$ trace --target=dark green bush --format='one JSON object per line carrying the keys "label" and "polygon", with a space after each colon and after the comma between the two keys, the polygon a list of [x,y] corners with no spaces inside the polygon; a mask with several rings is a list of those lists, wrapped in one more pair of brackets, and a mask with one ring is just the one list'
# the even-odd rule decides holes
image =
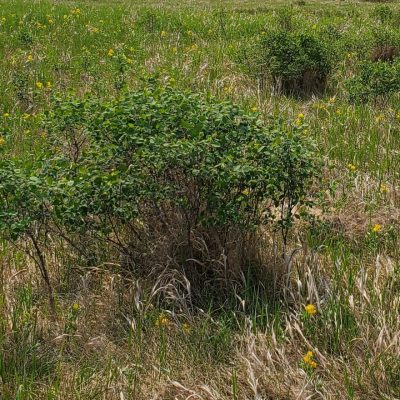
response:
{"label": "dark green bush", "polygon": [[285,93],[300,94],[323,91],[325,87],[327,78],[332,69],[333,58],[332,55],[333,51],[326,44],[322,39],[315,34],[304,32],[299,33],[285,30],[280,30],[267,33],[261,42],[261,59],[260,63],[264,73],[271,77],[276,88],[281,90]]}
{"label": "dark green bush", "polygon": [[382,4],[375,6],[371,13],[371,16],[377,19],[382,23],[384,23],[391,20],[392,19],[394,15],[394,11],[393,10],[389,5],[385,4]]}
{"label": "dark green bush", "polygon": [[[207,100],[196,94],[152,85],[106,103],[97,99],[81,100],[73,99],[59,100],[46,119],[48,135],[48,157],[39,163],[35,175],[16,177],[3,168],[0,194],[2,234],[13,240],[40,225],[65,239],[75,251],[83,252],[82,243],[90,240],[110,246],[124,258],[127,266],[138,268],[167,262],[171,258],[186,265],[189,259],[201,262],[203,270],[215,273],[222,253],[228,268],[241,263],[241,256],[237,251],[256,228],[275,220],[285,235],[292,224],[295,206],[307,203],[307,191],[317,168],[312,145],[303,133],[303,127],[282,121],[271,121],[267,126],[254,115],[248,115],[235,105]],[[22,190],[10,190],[10,185],[21,186]],[[212,269],[207,269],[208,263],[214,263]]]}
{"label": "dark green bush", "polygon": [[367,61],[362,63],[356,76],[347,80],[346,84],[350,100],[354,102],[365,102],[378,99],[385,100],[389,98],[400,91],[400,62],[389,63],[382,61],[373,62]]}

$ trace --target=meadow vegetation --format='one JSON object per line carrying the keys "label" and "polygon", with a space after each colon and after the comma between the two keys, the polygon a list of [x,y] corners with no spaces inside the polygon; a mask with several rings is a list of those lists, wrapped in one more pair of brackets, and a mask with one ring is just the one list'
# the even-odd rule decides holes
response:
{"label": "meadow vegetation", "polygon": [[150,3],[138,1],[51,1],[0,0],[0,251],[0,399],[172,399],[235,400],[250,399],[400,399],[400,49],[400,6],[395,2],[301,1],[166,1]]}

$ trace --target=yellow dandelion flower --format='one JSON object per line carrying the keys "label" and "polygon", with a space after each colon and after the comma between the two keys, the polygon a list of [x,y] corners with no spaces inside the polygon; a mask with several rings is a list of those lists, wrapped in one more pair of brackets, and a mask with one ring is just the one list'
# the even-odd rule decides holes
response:
{"label": "yellow dandelion flower", "polygon": [[311,359],[313,357],[313,353],[312,351],[308,351],[304,357],[303,355],[303,361],[306,363],[308,363]]}
{"label": "yellow dandelion flower", "polygon": [[73,311],[76,312],[79,310],[79,304],[78,303],[74,303],[72,307]]}
{"label": "yellow dandelion flower", "polygon": [[380,192],[383,193],[387,193],[389,191],[389,187],[385,184],[383,182],[380,186]]}
{"label": "yellow dandelion flower", "polygon": [[114,55],[114,50],[110,48],[108,51],[108,56],[111,57]]}
{"label": "yellow dandelion flower", "polygon": [[4,137],[0,136],[0,146],[3,146],[5,143],[5,141]]}
{"label": "yellow dandelion flower", "polygon": [[308,351],[304,357],[303,355],[303,360],[306,365],[311,367],[315,369],[317,366],[317,364],[314,359],[313,360],[314,355],[312,351]]}
{"label": "yellow dandelion flower", "polygon": [[87,28],[90,33],[95,34],[99,32],[99,28],[88,25],[86,26]]}
{"label": "yellow dandelion flower", "polygon": [[350,163],[348,165],[348,169],[351,171],[355,171],[357,168],[354,164]]}
{"label": "yellow dandelion flower", "polygon": [[38,89],[42,89],[43,87],[43,83],[39,81],[38,80],[35,84],[35,85]]}
{"label": "yellow dandelion flower", "polygon": [[299,113],[297,116],[297,118],[301,120],[305,118],[303,117],[305,117],[303,113]]}
{"label": "yellow dandelion flower", "polygon": [[162,313],[157,319],[155,325],[158,327],[168,327],[170,324],[171,323],[169,319],[166,315]]}
{"label": "yellow dandelion flower", "polygon": [[9,113],[5,112],[4,114],[3,112],[3,117],[6,118],[7,118],[11,115]]}
{"label": "yellow dandelion flower", "polygon": [[249,189],[244,189],[241,193],[246,196],[248,196],[250,192],[249,193]]}
{"label": "yellow dandelion flower", "polygon": [[308,315],[313,315],[317,313],[317,310],[314,304],[309,304],[304,307],[306,312],[307,312]]}
{"label": "yellow dandelion flower", "polygon": [[33,61],[33,57],[30,53],[27,57],[26,61],[28,62],[32,62]]}
{"label": "yellow dandelion flower", "polygon": [[163,37],[167,36],[167,32],[165,31],[161,31],[160,36]]}
{"label": "yellow dandelion flower", "polygon": [[228,93],[232,93],[233,89],[232,85],[227,85],[229,86],[225,86],[223,90],[224,90],[224,92]]}
{"label": "yellow dandelion flower", "polygon": [[257,112],[258,110],[259,109],[255,106],[254,107],[253,106],[251,110],[253,111],[251,112]]}
{"label": "yellow dandelion flower", "polygon": [[49,81],[46,82],[46,87],[49,89],[53,88],[52,87],[52,83]]}
{"label": "yellow dandelion flower", "polygon": [[30,118],[32,116],[30,114],[24,113],[22,117],[25,121],[26,120]]}
{"label": "yellow dandelion flower", "polygon": [[382,225],[380,224],[376,224],[372,227],[371,231],[374,233],[377,233],[381,231],[382,229]]}

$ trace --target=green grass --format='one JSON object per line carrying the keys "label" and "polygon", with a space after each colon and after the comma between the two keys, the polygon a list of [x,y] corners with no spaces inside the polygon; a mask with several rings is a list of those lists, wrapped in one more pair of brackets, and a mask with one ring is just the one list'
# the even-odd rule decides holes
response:
{"label": "green grass", "polygon": [[[303,112],[309,135],[315,138],[325,166],[317,186],[319,192],[313,217],[295,226],[290,239],[290,249],[303,246],[293,259],[290,281],[279,280],[281,242],[278,234],[268,231],[260,248],[264,263],[258,274],[246,276],[227,299],[205,293],[201,308],[191,304],[180,280],[176,291],[163,282],[124,279],[118,266],[105,264],[89,270],[55,246],[49,256],[57,301],[55,317],[49,314],[44,288],[30,260],[17,250],[1,243],[0,310],[0,399],[186,399],[245,399],[255,398],[294,399],[312,396],[330,399],[396,399],[400,397],[399,293],[400,277],[399,228],[400,213],[400,97],[360,105],[349,103],[344,80],[353,75],[361,61],[369,57],[379,32],[387,30],[395,35],[400,17],[399,2],[386,3],[394,12],[384,23],[377,16],[375,2],[319,1],[292,2],[251,0],[247,1],[163,1],[153,5],[143,1],[72,1],[64,2],[0,0],[0,117],[1,151],[29,163],[40,156],[46,136],[41,125],[42,115],[52,107],[53,99],[71,94],[107,98],[139,87],[143,78],[153,74],[177,87],[233,101],[248,110],[256,107],[262,119],[272,115],[294,120]],[[268,81],[264,86],[254,74],[253,53],[262,32],[277,27],[289,18],[297,30],[341,33],[330,42],[339,55],[324,95],[301,98],[274,94]],[[302,356],[311,349],[319,366],[314,370],[302,366]],[[303,305],[317,304],[318,314],[307,317]],[[166,322],[157,327],[160,316],[164,314]],[[372,232],[377,223],[383,229]]]}

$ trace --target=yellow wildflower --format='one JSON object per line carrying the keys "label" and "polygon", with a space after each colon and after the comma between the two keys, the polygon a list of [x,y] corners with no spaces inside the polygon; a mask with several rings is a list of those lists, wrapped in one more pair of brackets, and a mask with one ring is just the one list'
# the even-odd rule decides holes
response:
{"label": "yellow wildflower", "polygon": [[157,319],[155,325],[159,327],[165,327],[169,326],[171,322],[170,321],[168,317],[164,314],[162,313]]}
{"label": "yellow wildflower", "polygon": [[254,108],[253,106],[251,110],[254,112],[257,112],[258,110],[256,106],[254,106]]}
{"label": "yellow wildflower", "polygon": [[90,33],[94,33],[95,34],[99,32],[99,28],[91,26],[92,25],[86,25],[87,28]]}
{"label": "yellow wildflower", "polygon": [[315,369],[317,366],[317,364],[313,359],[314,356],[312,351],[308,351],[304,357],[303,358],[304,363],[309,366]]}
{"label": "yellow wildflower", "polygon": [[76,312],[79,310],[79,304],[78,303],[74,303],[72,307],[73,311]]}
{"label": "yellow wildflower", "polygon": [[167,32],[165,31],[161,31],[160,36],[163,37],[167,36]]}
{"label": "yellow wildflower", "polygon": [[377,233],[381,231],[382,229],[382,225],[380,224],[376,224],[372,227],[371,231],[374,233]]}
{"label": "yellow wildflower", "polygon": [[4,118],[7,118],[11,115],[9,113],[5,112],[3,115]]}
{"label": "yellow wildflower", "polygon": [[249,193],[249,189],[244,189],[241,193],[246,196],[248,196],[250,192]]}
{"label": "yellow wildflower", "polygon": [[312,351],[308,351],[304,357],[303,356],[303,361],[308,362],[312,357],[313,359],[313,353]]}
{"label": "yellow wildflower", "polygon": [[380,192],[383,193],[387,193],[389,190],[388,186],[386,184],[382,183],[380,186]]}
{"label": "yellow wildflower", "polygon": [[224,88],[224,92],[228,93],[232,93],[233,89],[232,85],[228,85],[230,86],[225,86]]}
{"label": "yellow wildflower", "polygon": [[317,310],[314,304],[309,304],[304,307],[306,312],[307,312],[308,315],[313,315],[317,313]]}
{"label": "yellow wildflower", "polygon": [[297,116],[296,124],[298,125],[302,124],[304,119],[304,115],[303,113],[299,113]]}
{"label": "yellow wildflower", "polygon": [[43,83],[39,81],[37,81],[35,85],[38,89],[42,89],[43,87]]}
{"label": "yellow wildflower", "polygon": [[0,146],[3,146],[5,143],[5,141],[4,137],[0,136]]}
{"label": "yellow wildflower", "polygon": [[348,165],[348,169],[351,171],[355,171],[357,168],[354,164],[350,163]]}
{"label": "yellow wildflower", "polygon": [[113,49],[109,49],[108,52],[108,56],[111,57],[114,55],[114,50]]}
{"label": "yellow wildflower", "polygon": [[30,53],[27,57],[26,61],[28,62],[32,62],[33,61],[33,57]]}
{"label": "yellow wildflower", "polygon": [[46,82],[46,87],[49,89],[53,88],[52,87],[52,85],[50,81]]}
{"label": "yellow wildflower", "polygon": [[182,329],[185,333],[189,333],[191,332],[191,328],[189,324],[187,323],[183,323],[182,328]]}

